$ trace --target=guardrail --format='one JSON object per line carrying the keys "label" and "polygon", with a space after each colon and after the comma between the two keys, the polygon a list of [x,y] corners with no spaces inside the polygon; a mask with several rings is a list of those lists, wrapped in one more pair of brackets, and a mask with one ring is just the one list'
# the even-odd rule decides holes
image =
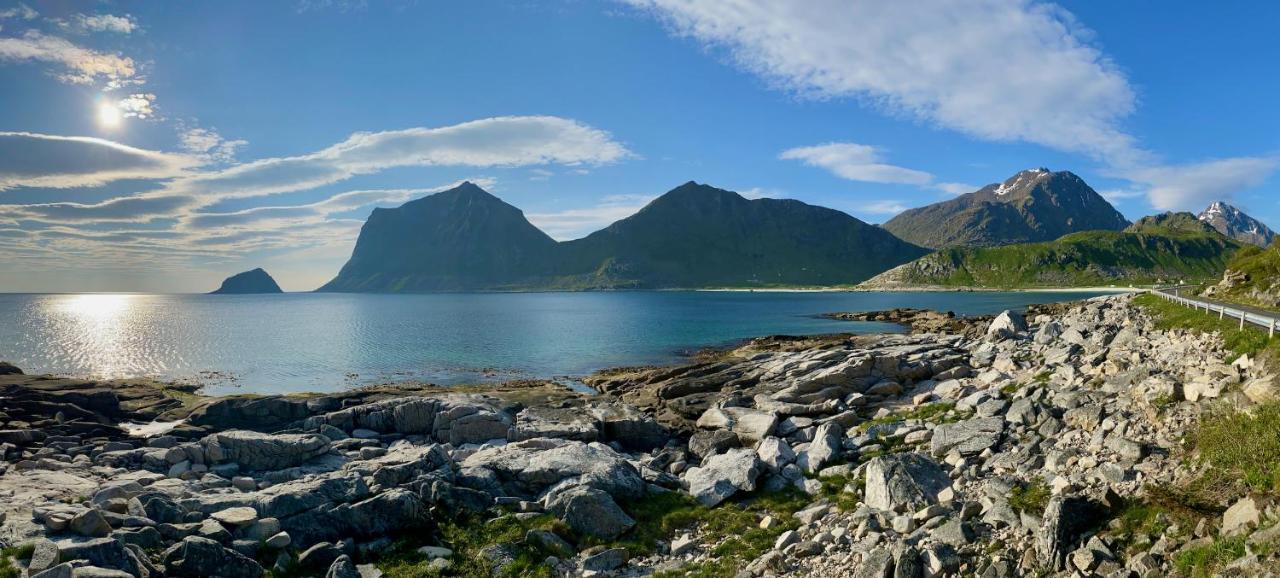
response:
{"label": "guardrail", "polygon": [[1246,324],[1257,326],[1268,330],[1268,336],[1273,337],[1280,323],[1277,318],[1233,308],[1223,305],[1179,296],[1179,288],[1174,288],[1173,293],[1169,293],[1167,289],[1151,289],[1152,293],[1169,301],[1181,304],[1196,309],[1202,309],[1207,313],[1218,313],[1220,319],[1239,319],[1239,329],[1243,330]]}

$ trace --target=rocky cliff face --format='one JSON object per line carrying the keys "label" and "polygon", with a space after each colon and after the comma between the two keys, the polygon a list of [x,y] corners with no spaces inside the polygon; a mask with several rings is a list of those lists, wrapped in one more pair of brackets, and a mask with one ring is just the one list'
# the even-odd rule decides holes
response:
{"label": "rocky cliff face", "polygon": [[1275,233],[1265,224],[1233,206],[1223,202],[1214,202],[1199,214],[1198,218],[1226,236],[1242,243],[1246,243],[1264,247],[1271,245],[1275,238]]}
{"label": "rocky cliff face", "polygon": [[520,211],[468,182],[458,188],[411,202],[396,209],[376,209],[362,229],[351,259],[321,291],[364,291],[397,292],[456,290],[669,288],[724,286],[817,285],[854,284],[883,270],[922,255],[925,251],[841,212],[787,200],[748,200],[732,192],[690,182],[661,196],[636,214],[584,238],[559,244],[530,224]]}
{"label": "rocky cliff face", "polygon": [[917,245],[933,248],[961,246],[990,246],[1052,240],[1069,233],[1093,230],[1119,230],[1128,225],[1127,220],[1081,178],[1067,171],[1052,172],[1043,167],[1019,172],[1002,183],[989,185],[977,191],[940,203],[906,211],[885,223],[884,228],[901,238]]}
{"label": "rocky cliff face", "polygon": [[234,275],[224,280],[219,289],[215,290],[211,294],[249,294],[282,293],[281,289],[272,277],[264,270],[260,268],[251,270]]}

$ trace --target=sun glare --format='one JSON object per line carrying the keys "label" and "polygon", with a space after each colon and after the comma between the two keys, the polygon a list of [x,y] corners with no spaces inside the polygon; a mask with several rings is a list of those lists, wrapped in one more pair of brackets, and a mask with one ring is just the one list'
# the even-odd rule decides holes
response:
{"label": "sun glare", "polygon": [[98,107],[98,112],[97,116],[99,125],[105,128],[114,128],[120,125],[122,121],[122,113],[115,103],[111,102],[101,102]]}

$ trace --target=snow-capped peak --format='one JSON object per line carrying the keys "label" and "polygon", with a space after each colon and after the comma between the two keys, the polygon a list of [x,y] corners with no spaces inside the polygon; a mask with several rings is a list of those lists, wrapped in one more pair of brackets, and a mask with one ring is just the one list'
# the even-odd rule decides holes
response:
{"label": "snow-capped peak", "polygon": [[1026,181],[1033,181],[1042,176],[1050,173],[1049,169],[1043,167],[1039,167],[1021,171],[1013,177],[1001,184],[995,189],[994,194],[998,196],[1003,196],[1019,188]]}

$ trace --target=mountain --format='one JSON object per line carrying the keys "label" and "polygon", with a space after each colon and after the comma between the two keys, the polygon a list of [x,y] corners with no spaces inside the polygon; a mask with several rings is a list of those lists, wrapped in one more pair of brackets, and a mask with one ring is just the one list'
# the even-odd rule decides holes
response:
{"label": "mountain", "polygon": [[880,229],[844,213],[794,200],[764,199],[749,200],[736,193],[689,181],[659,197],[635,214],[581,239],[565,243],[561,272],[570,274],[569,284],[590,287],[689,287],[853,284],[928,252],[909,244]]}
{"label": "mountain", "polygon": [[264,270],[260,268],[255,269],[234,275],[224,280],[219,288],[210,294],[252,294],[279,293],[283,292],[274,279]]}
{"label": "mountain", "polygon": [[735,193],[691,182],[660,196],[634,215],[581,239],[558,243],[530,224],[520,211],[470,183],[390,209],[376,209],[362,228],[350,261],[321,291],[411,292],[453,290],[499,290],[748,287],[855,284],[879,272],[923,255],[926,251],[844,213],[791,200],[746,199]]}
{"label": "mountain", "polygon": [[1215,202],[1199,214],[1198,219],[1207,223],[1224,235],[1237,241],[1264,247],[1271,245],[1275,238],[1275,234],[1267,225],[1243,212],[1237,208],[1224,202]]}
{"label": "mountain", "polygon": [[1089,231],[1069,234],[1053,241],[990,247],[958,247],[945,249],[889,271],[865,283],[865,287],[884,288],[911,286],[955,286],[1000,288],[1094,286],[1117,284],[1147,284],[1173,280],[1204,280],[1218,277],[1241,245],[1219,233],[1189,213],[1169,213],[1143,219],[1122,231]]}
{"label": "mountain", "polygon": [[413,292],[515,288],[536,284],[547,275],[557,243],[530,223],[519,209],[504,202],[473,183],[466,182],[452,189],[411,201],[393,209],[376,208],[361,229],[352,255],[336,277],[318,290],[352,292]]}
{"label": "mountain", "polygon": [[1119,230],[1128,225],[1127,220],[1081,178],[1068,171],[1051,172],[1043,167],[1019,172],[1002,183],[988,185],[977,191],[935,204],[905,211],[884,224],[884,228],[908,242],[931,248],[966,246],[983,247],[1052,240],[1069,233],[1091,230]]}

